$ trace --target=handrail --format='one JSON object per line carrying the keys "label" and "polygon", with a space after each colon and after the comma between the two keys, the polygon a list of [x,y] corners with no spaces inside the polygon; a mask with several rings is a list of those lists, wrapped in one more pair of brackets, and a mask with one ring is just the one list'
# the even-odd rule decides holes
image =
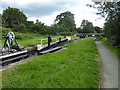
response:
{"label": "handrail", "polygon": [[[41,41],[41,46],[43,43],[42,44],[43,40],[49,40],[47,39],[40,39]],[[57,42],[58,38],[59,37],[55,38],[50,38],[52,39],[56,39]]]}

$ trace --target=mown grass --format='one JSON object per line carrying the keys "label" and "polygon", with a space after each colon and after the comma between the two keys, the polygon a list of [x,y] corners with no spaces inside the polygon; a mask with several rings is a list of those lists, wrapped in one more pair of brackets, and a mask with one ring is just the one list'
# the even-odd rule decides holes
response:
{"label": "mown grass", "polygon": [[26,47],[30,45],[35,45],[40,44],[40,39],[42,39],[46,37],[41,35],[42,36],[32,36],[31,34],[32,38],[28,38],[20,39],[17,40],[18,44],[23,46]]}
{"label": "mown grass", "polygon": [[80,38],[78,36],[70,35],[72,36],[68,36],[71,37],[73,39]]}
{"label": "mown grass", "polygon": [[101,41],[102,43],[108,47],[111,51],[115,53],[118,58],[120,59],[120,53],[119,55],[120,51],[120,48],[113,46],[107,41],[106,40],[104,37]]}
{"label": "mown grass", "polygon": [[[26,47],[30,45],[34,45],[41,44],[41,39],[47,39],[47,36],[49,35],[43,35],[31,33],[22,33],[14,32],[16,39],[18,44],[23,46]],[[47,44],[47,40],[43,40],[42,42],[43,46],[45,44]],[[58,41],[59,40],[59,36],[51,36],[51,38],[57,38]],[[1,47],[4,43],[5,39],[3,39],[1,44],[0,45]],[[77,38],[76,36],[70,36],[72,39]],[[57,40],[55,39],[53,39],[52,42],[55,42]],[[62,40],[64,38],[62,35]]]}
{"label": "mown grass", "polygon": [[[36,45],[40,43],[40,39],[47,38],[48,35],[42,35],[35,33],[25,33],[15,32],[13,30],[9,28],[6,28],[0,27],[0,32],[2,32],[0,39],[0,46],[4,46],[3,45],[5,41],[5,39],[1,36],[6,36],[8,32],[12,31],[12,33],[13,31],[15,35],[15,37],[17,41],[18,44],[26,47],[30,45]],[[43,41],[43,44],[46,44],[47,42],[48,41]],[[53,41],[55,41],[54,39]],[[52,37],[53,37],[53,36],[52,35]]]}
{"label": "mown grass", "polygon": [[[47,39],[47,36],[49,35],[43,35],[35,33],[25,33],[15,32],[13,30],[9,28],[6,28],[0,27],[0,33],[1,31],[0,36],[0,46],[3,46],[5,41],[5,39],[1,36],[6,36],[8,32],[12,31],[12,33],[13,31],[15,35],[15,37],[17,41],[18,44],[23,46],[26,47],[30,45],[36,45],[41,43],[40,40],[41,39],[45,39],[46,38]],[[52,38],[58,37],[59,39],[59,36],[55,35],[51,35]],[[77,38],[79,37],[74,36],[70,36],[72,39]],[[43,44],[47,44],[47,40],[46,40],[44,42],[43,40]],[[53,39],[52,42],[56,41],[57,40]],[[63,39],[63,36],[62,37]]]}
{"label": "mown grass", "polygon": [[[37,45],[37,44],[40,44],[40,39],[45,39],[46,38],[47,39],[47,35],[34,34],[34,33],[18,33],[18,32],[14,32],[15,35],[15,37],[18,44],[23,46],[26,47],[30,45]],[[5,39],[3,37],[2,42],[0,46],[3,46],[4,43],[5,41]],[[47,44],[47,40],[43,41],[43,44]],[[56,37],[56,36],[52,36],[52,37]],[[55,39],[53,41],[55,41]],[[58,36],[57,36],[58,37]]]}
{"label": "mown grass", "polygon": [[[35,45],[40,43],[40,39],[45,38],[45,36],[32,33],[22,33],[14,32],[16,40],[18,44],[26,47],[30,45]],[[2,40],[2,43],[1,45],[2,47],[5,41],[4,37]]]}
{"label": "mown grass", "polygon": [[98,52],[96,46],[93,41],[92,38],[88,38],[77,42],[72,43],[66,46],[69,49],[64,50],[60,52],[54,53],[50,53],[39,56],[33,59],[33,60],[21,65],[17,66],[14,67],[5,71],[3,71],[3,88],[98,88],[100,79],[99,76],[99,71]]}
{"label": "mown grass", "polygon": [[[21,40],[18,39],[18,44],[22,45],[26,47],[30,45],[34,45],[41,44],[41,39],[47,39],[42,41],[42,45],[49,43],[48,42],[47,37],[49,36],[47,35],[41,35],[33,36],[31,34],[29,35],[28,36],[31,38],[25,38]],[[52,39],[52,42],[51,43],[56,41],[59,40],[59,36],[51,36],[51,38],[55,38],[57,39]],[[31,37],[29,36],[31,36],[33,37]],[[63,37],[62,38],[63,40]]]}

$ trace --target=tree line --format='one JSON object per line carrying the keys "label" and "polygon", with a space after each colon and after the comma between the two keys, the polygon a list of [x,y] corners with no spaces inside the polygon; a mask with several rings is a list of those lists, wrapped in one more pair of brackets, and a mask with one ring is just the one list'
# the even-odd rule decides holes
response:
{"label": "tree line", "polygon": [[96,26],[94,27],[92,23],[87,20],[83,20],[79,28],[76,28],[76,26],[74,18],[74,14],[73,14],[69,11],[64,12],[56,16],[56,17],[54,22],[55,23],[50,26],[48,26],[41,22],[37,19],[36,22],[31,21],[27,21],[27,17],[23,12],[16,8],[9,7],[5,9],[1,15],[0,13],[0,15],[2,19],[2,27],[9,28],[11,28],[13,31],[25,33],[27,32],[43,34],[54,34],[52,35],[61,34],[65,34],[82,33],[91,33],[96,32],[101,33],[102,31],[100,27]]}
{"label": "tree line", "polygon": [[120,37],[119,39],[120,33],[120,29],[119,31],[120,25],[120,1],[116,1],[118,2],[95,2],[95,4],[93,5],[89,5],[87,6],[95,8],[99,11],[98,12],[97,14],[98,14],[105,18],[106,19],[106,23],[105,21],[103,29],[105,35],[107,38],[107,39],[112,45],[120,47]]}

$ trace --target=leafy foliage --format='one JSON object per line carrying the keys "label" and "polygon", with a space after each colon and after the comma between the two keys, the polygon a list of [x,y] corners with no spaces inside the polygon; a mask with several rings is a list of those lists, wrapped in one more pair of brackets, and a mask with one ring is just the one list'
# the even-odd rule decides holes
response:
{"label": "leafy foliage", "polygon": [[107,3],[103,5],[105,5],[103,9],[108,11],[106,12],[107,14],[106,22],[107,21],[105,24],[105,27],[104,28],[105,34],[110,42],[114,45],[116,46],[117,44],[117,46],[120,45],[120,37],[119,39],[120,33],[120,29],[119,31],[120,23],[120,1],[116,3],[115,2],[113,3]]}
{"label": "leafy foliage", "polygon": [[13,31],[12,29],[8,28],[6,28],[0,27],[0,32],[2,32],[2,36],[6,36],[8,32]]}
{"label": "leafy foliage", "polygon": [[78,32],[83,33],[93,33],[94,29],[92,22],[90,22],[87,20],[83,20],[79,29],[78,28]]}
{"label": "leafy foliage", "polygon": [[61,32],[75,32],[76,26],[75,28],[74,14],[73,14],[70,12],[61,13],[61,14],[57,16],[55,22],[59,22],[56,24],[54,24],[50,26],[44,25],[45,24],[41,22],[37,19],[35,23],[32,21],[27,21],[27,18],[25,14],[19,10],[20,9],[14,8],[9,7],[3,11],[2,17],[3,23],[3,27],[7,28],[11,28],[14,30],[12,31],[25,33],[28,32],[33,33],[46,34],[50,34],[55,35],[60,33]]}
{"label": "leafy foliage", "polygon": [[104,25],[104,32],[109,42],[111,42],[111,44],[116,46],[120,46],[120,37],[119,39],[120,33],[120,29],[119,31],[120,23],[120,1],[116,2],[94,2],[96,3],[92,6],[93,5],[87,5],[98,9],[98,13],[96,13],[101,15],[101,16],[106,18],[106,23]]}
{"label": "leafy foliage", "polygon": [[96,32],[97,33],[102,33],[103,31],[101,30],[103,29],[97,26],[95,26],[94,29]]}
{"label": "leafy foliage", "polygon": [[[63,13],[61,13],[61,14],[56,16],[56,18],[54,22],[60,26],[60,27],[64,28],[65,33],[66,31],[69,32],[76,32],[76,28],[74,18],[74,14],[70,13],[72,12],[67,11]],[[60,30],[59,32],[61,32]],[[63,32],[63,31],[62,30],[62,32]]]}
{"label": "leafy foliage", "polygon": [[31,32],[35,33],[44,34],[44,28],[43,30],[44,26],[44,23],[40,22],[36,22],[35,24],[30,23],[32,24],[30,28],[28,28]]}
{"label": "leafy foliage", "polygon": [[7,28],[16,28],[14,27],[21,25],[19,26],[25,27],[26,26],[27,18],[25,14],[19,10],[20,9],[8,7],[7,9],[3,11],[2,18],[3,26]]}
{"label": "leafy foliage", "polygon": [[0,12],[0,27],[2,27],[2,16]]}

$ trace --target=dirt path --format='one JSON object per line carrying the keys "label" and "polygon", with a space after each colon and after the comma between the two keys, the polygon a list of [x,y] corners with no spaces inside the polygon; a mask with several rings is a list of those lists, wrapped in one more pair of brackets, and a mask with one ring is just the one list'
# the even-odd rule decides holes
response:
{"label": "dirt path", "polygon": [[[101,72],[101,88],[118,88],[118,74],[119,76],[120,72],[118,70],[118,63],[120,63],[120,62],[116,56],[115,57],[114,53],[112,53],[105,45],[104,46],[101,42],[97,41],[95,42],[98,48],[101,60],[102,67]],[[117,73],[119,72],[119,74]]]}

